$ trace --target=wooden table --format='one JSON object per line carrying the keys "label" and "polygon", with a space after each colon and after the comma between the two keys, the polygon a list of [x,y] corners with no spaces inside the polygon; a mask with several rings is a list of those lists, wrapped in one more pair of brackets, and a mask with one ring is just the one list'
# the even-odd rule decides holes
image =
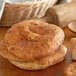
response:
{"label": "wooden table", "polygon": [[[62,76],[64,68],[71,62],[71,53],[70,55],[71,50],[71,46],[69,42],[69,39],[72,37],[76,36],[76,34],[71,33],[67,28],[65,29],[64,30],[66,34],[67,32],[66,36],[67,34],[65,41],[64,40],[64,45],[67,46],[68,50],[68,53],[64,61],[58,64],[48,68],[44,70],[36,71],[28,71],[20,69],[10,63],[9,62],[9,61],[1,57],[0,58],[0,76]],[[0,40],[2,40],[6,32],[9,28],[1,28],[0,26]]]}

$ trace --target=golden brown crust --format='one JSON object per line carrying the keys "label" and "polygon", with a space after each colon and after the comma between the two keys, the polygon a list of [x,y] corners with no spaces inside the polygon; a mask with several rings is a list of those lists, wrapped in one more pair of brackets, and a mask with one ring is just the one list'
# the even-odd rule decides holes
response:
{"label": "golden brown crust", "polygon": [[76,76],[76,62],[74,62],[70,64],[64,71],[64,76]]}
{"label": "golden brown crust", "polygon": [[18,58],[22,59],[20,60],[28,61],[40,59],[40,58],[45,57],[55,52],[55,50],[57,50],[62,43],[64,39],[64,33],[58,26],[51,24],[46,23],[38,20],[26,20],[28,21],[21,22],[17,24],[16,24],[11,28],[9,29],[5,36],[4,40],[4,44],[6,44],[6,47],[8,51],[8,53],[10,53]]}
{"label": "golden brown crust", "polygon": [[62,61],[63,61],[64,58],[66,54],[67,50],[67,48],[65,46],[61,45],[59,49],[53,54],[47,57],[41,59],[37,61],[27,62],[21,62],[10,60],[9,61],[13,64],[20,68],[28,70],[37,70],[44,69],[48,67],[56,64]]}
{"label": "golden brown crust", "polygon": [[19,61],[23,61],[22,60],[8,52],[6,45],[6,43],[5,45],[3,41],[1,42],[0,43],[0,55],[5,58],[7,59]]}

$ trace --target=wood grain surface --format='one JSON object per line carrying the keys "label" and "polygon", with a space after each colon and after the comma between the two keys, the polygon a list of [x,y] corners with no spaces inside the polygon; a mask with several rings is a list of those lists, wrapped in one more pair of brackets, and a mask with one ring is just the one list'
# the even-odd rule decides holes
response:
{"label": "wood grain surface", "polygon": [[[66,66],[70,63],[72,62],[71,57],[71,51],[72,51],[70,42],[69,41],[71,37],[75,37],[76,35],[76,34],[74,34],[71,32],[66,28],[65,27],[64,31],[66,35],[65,42],[64,40],[64,45],[67,46],[68,50],[68,52],[64,61],[58,64],[48,68],[44,70],[34,71],[28,71],[20,69],[13,65],[7,60],[0,56],[0,76],[62,76],[63,75],[63,71]],[[1,28],[0,26],[0,41],[3,39],[6,32],[9,28]]]}

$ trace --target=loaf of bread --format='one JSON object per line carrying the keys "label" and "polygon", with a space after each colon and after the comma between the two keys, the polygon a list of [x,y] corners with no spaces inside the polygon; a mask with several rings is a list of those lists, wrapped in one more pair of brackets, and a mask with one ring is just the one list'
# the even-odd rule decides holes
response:
{"label": "loaf of bread", "polygon": [[66,3],[64,4],[58,5],[48,9],[46,12],[46,17],[48,18],[47,21],[47,22],[55,24],[61,26],[59,27],[64,27],[68,26],[69,23],[76,20],[76,15],[75,17],[76,12],[76,8],[74,7],[76,7],[76,3]]}
{"label": "loaf of bread", "polygon": [[49,0],[43,1],[44,0],[40,1],[31,1],[23,3],[18,3],[6,4],[5,7],[4,12],[2,18],[0,22],[1,26],[11,26],[11,25],[19,22],[27,19],[36,18],[40,18],[44,16],[47,9],[55,4],[57,0]]}
{"label": "loaf of bread", "polygon": [[38,20],[34,20],[34,19],[32,20],[28,20],[20,22],[14,25],[9,29],[5,35],[4,39],[0,43],[0,55],[6,59],[7,59],[13,64],[20,68],[28,70],[36,70],[45,69],[49,67],[50,66],[54,65],[63,61],[65,57],[66,53],[67,55],[67,50],[66,46],[65,46],[62,44],[64,40],[65,36],[65,35],[62,29],[59,27],[53,24],[49,24],[45,22]]}

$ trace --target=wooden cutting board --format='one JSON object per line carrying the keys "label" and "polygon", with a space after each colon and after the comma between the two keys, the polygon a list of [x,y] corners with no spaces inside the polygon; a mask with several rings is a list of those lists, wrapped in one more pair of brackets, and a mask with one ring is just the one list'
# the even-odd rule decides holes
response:
{"label": "wooden cutting board", "polygon": [[[70,63],[72,62],[71,57],[71,51],[72,51],[70,42],[69,41],[71,37],[75,37],[76,35],[76,34],[74,34],[71,32],[66,28],[65,27],[64,31],[66,35],[65,42],[64,40],[64,45],[67,46],[68,50],[67,56],[66,57],[64,61],[58,64],[48,68],[44,70],[34,71],[28,71],[20,69],[13,65],[7,60],[3,58],[0,56],[0,76],[62,76],[63,75],[63,71],[66,66]],[[0,26],[0,41],[3,39],[6,32],[9,28],[1,28]]]}

